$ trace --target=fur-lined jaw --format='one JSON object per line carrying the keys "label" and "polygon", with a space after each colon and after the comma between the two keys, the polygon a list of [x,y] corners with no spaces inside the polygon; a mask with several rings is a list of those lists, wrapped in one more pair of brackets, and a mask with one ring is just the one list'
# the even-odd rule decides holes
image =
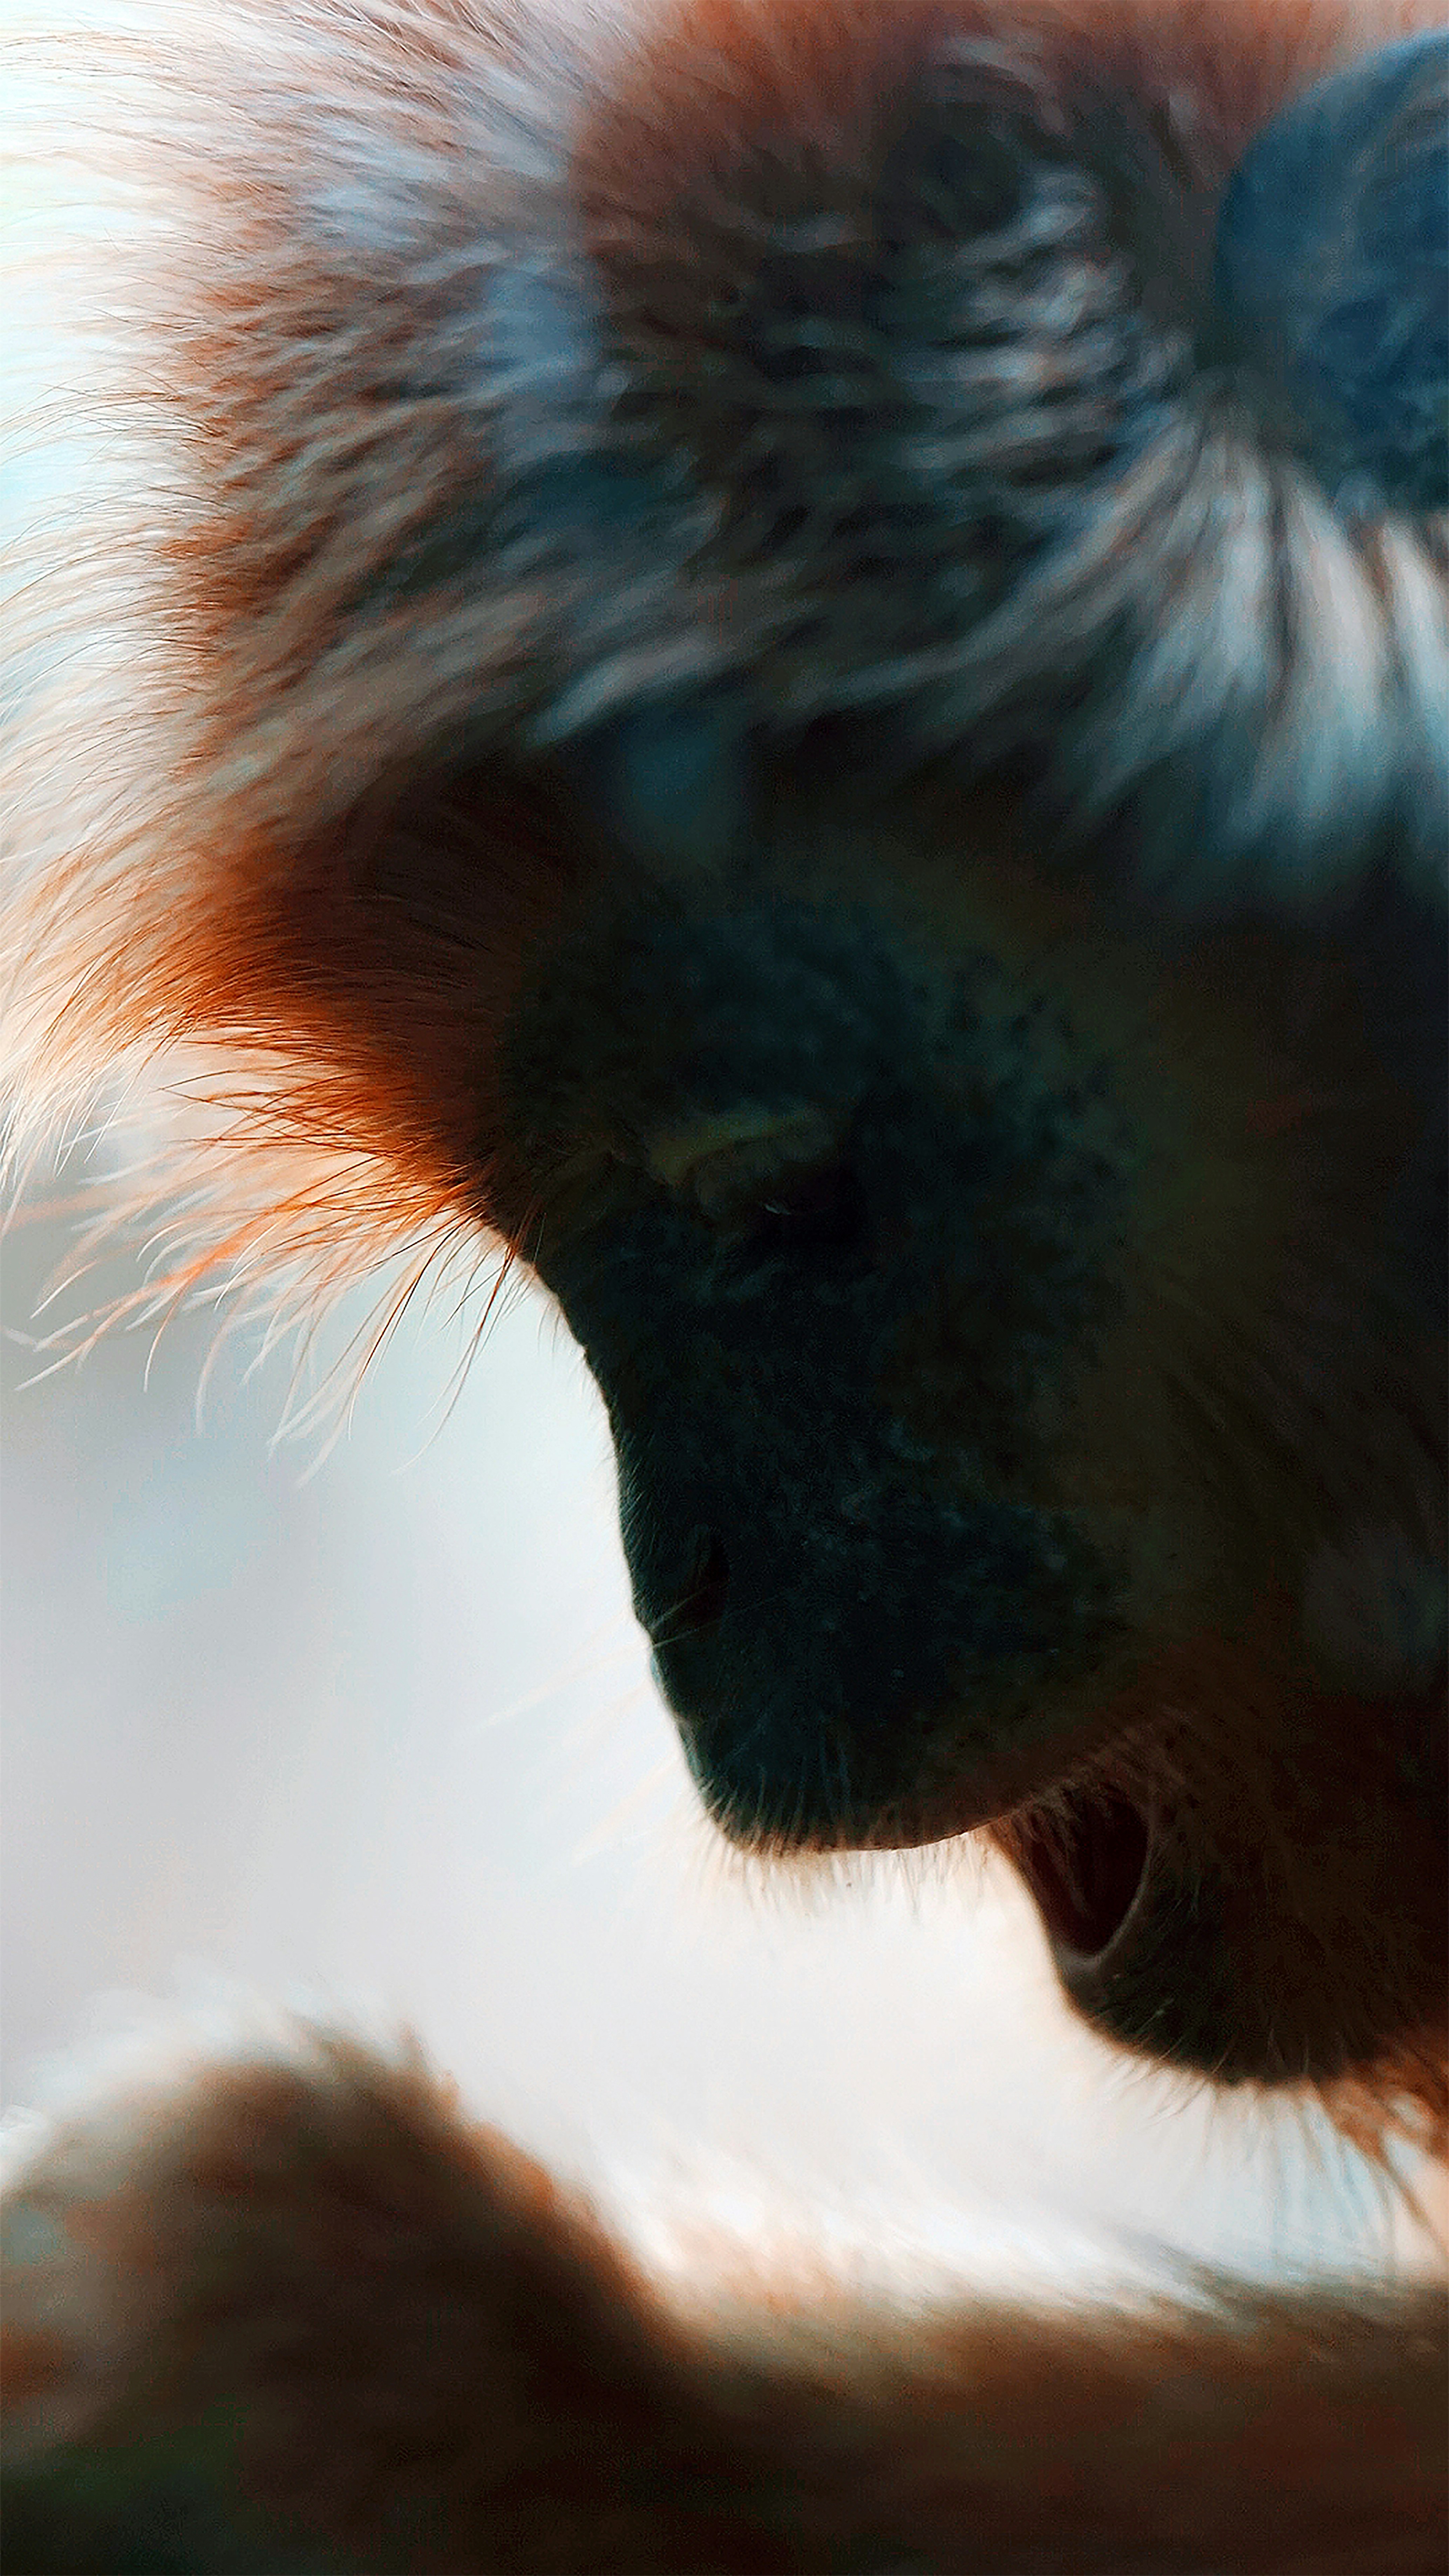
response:
{"label": "fur-lined jaw", "polygon": [[[966,787],[1003,768],[1050,845],[1102,837],[1169,899],[1312,909],[1389,856],[1439,900],[1449,644],[1444,521],[1340,506],[1212,302],[1212,226],[1223,182],[1262,123],[1318,75],[1434,12],[1316,0],[1204,10],[1183,0],[1036,0],[1008,8],[895,0],[699,0],[636,14],[526,8],[500,25],[440,0],[178,12],[169,0],[136,35],[29,63],[47,154],[59,122],[80,168],[79,262],[102,332],[70,341],[54,378],[77,470],[57,472],[24,553],[10,655],[21,706],[6,1026],[9,1087],[44,1117],[119,1056],[145,1067],[182,1049],[232,1067],[192,1177],[256,1243],[347,1239],[359,1261],[486,1202],[486,1053],[523,950],[548,918],[586,827],[669,868],[720,864],[745,839],[755,769],[823,754],[880,777],[945,757]],[[56,273],[46,244],[42,319],[53,346]]]}

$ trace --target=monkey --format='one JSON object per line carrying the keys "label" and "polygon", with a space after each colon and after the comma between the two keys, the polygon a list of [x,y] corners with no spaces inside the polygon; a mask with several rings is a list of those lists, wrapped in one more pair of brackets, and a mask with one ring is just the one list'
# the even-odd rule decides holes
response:
{"label": "monkey", "polygon": [[[223,0],[25,53],[41,159],[68,118],[86,191],[114,208],[71,383],[37,419],[75,465],[28,538],[11,615],[5,1046],[17,1159],[108,1084],[162,1125],[169,1298],[216,1275],[320,1298],[389,1254],[490,1237],[553,1294],[608,1407],[634,1602],[705,1809],[759,1859],[987,1837],[1027,1884],[1066,1995],[1108,2046],[1212,2084],[1316,2095],[1360,2141],[1445,2147],[1445,855],[1449,837],[1449,327],[1444,208],[1449,39],[1409,0],[604,0],[588,14],[549,0]],[[1149,2306],[1064,2313],[785,2295],[683,2310],[574,2198],[407,2057],[304,2031],[76,2111],[21,2158],[10,2190],[11,2564],[39,2568],[774,2571],[1427,2571],[1444,2564],[1443,2294],[1179,2285]]]}

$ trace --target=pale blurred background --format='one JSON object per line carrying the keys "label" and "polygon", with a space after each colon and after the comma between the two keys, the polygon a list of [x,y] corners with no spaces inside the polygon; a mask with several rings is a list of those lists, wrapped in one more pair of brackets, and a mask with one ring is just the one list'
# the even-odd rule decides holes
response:
{"label": "pale blurred background", "polygon": [[[118,1329],[54,1371],[34,1312],[66,1249],[59,1219],[23,1218],[7,1238],[0,1553],[4,1776],[4,2098],[30,2101],[52,2058],[163,2005],[249,1991],[343,2015],[376,2031],[409,2024],[475,2107],[600,2187],[659,2251],[678,2252],[668,2222],[697,2209],[758,2245],[793,2227],[890,2266],[938,2259],[993,2282],[1133,2269],[1161,2244],[1271,2272],[1376,2258],[1390,2227],[1371,2179],[1319,2129],[1189,2092],[1122,2064],[1073,2024],[1059,2003],[1030,1907],[1008,1875],[958,1851],[861,1866],[809,1887],[771,1881],[728,1857],[699,1817],[629,1609],[602,1408],[562,1328],[531,1290],[503,1301],[459,1385],[480,1307],[408,1318],[347,1404],[348,1369],[312,1424],[278,1443],[293,1363],[205,1313],[177,1316],[159,1337]],[[119,1258],[59,1301],[70,1313],[120,1294],[136,1274]],[[368,1313],[365,1304],[323,1337],[334,1354]]]}

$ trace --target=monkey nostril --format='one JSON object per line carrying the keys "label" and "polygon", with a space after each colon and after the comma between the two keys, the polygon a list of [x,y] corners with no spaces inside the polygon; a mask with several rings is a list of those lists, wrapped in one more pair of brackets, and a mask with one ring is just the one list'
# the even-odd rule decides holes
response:
{"label": "monkey nostril", "polygon": [[729,1558],[723,1544],[714,1531],[703,1531],[698,1536],[692,1568],[683,1591],[662,1624],[665,1633],[655,1643],[666,1645],[701,1638],[717,1627],[724,1615],[730,1580]]}

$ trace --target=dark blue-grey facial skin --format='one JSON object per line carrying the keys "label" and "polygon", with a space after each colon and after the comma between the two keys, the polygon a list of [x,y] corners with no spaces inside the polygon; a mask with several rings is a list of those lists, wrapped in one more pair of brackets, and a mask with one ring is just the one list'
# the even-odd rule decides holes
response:
{"label": "dark blue-grey facial skin", "polygon": [[[1371,1919],[1393,1851],[1432,1892],[1442,1823],[1435,1727],[1444,1606],[1430,1540],[1380,1543],[1434,1489],[1444,1297],[1443,1119],[1414,1093],[1444,1019],[1443,974],[1397,1050],[1386,998],[1409,916],[1357,914],[1331,936],[1151,923],[1138,901],[1054,910],[1062,890],[964,844],[912,875],[903,820],[837,804],[817,839],[848,854],[821,867],[799,794],[771,848],[726,870],[606,868],[524,977],[500,1067],[510,1130],[494,1215],[557,1299],[608,1405],[633,1599],[704,1805],[733,1839],[761,1853],[902,1846],[989,1825],[1037,1897],[1065,1986],[1092,2022],[1128,2047],[1230,2080],[1341,2073],[1369,2043],[1385,2002],[1377,1975],[1357,2003],[1311,1977],[1304,1890],[1352,1880]],[[1338,1604],[1367,1583],[1362,1670],[1327,1665],[1302,1626],[1310,1598]],[[1442,1925],[1400,1924],[1405,2024],[1441,1989]]]}
{"label": "dark blue-grey facial skin", "polygon": [[[525,1158],[549,1205],[526,1249],[577,1336],[611,1411],[635,1604],[707,1804],[749,1839],[824,1842],[916,1839],[933,1825],[933,1742],[947,1712],[959,1710],[992,1781],[1040,1732],[1053,1687],[1100,1662],[1113,1621],[1114,1569],[1047,1492],[1038,1416],[1091,1345],[1132,1182],[1131,1147],[1101,1070],[1011,997],[984,958],[932,970],[868,914],[764,898],[729,911],[650,903],[556,964],[553,981],[514,1031],[509,1089],[530,1106]],[[586,1168],[574,1205],[547,1178],[584,1152]]]}

